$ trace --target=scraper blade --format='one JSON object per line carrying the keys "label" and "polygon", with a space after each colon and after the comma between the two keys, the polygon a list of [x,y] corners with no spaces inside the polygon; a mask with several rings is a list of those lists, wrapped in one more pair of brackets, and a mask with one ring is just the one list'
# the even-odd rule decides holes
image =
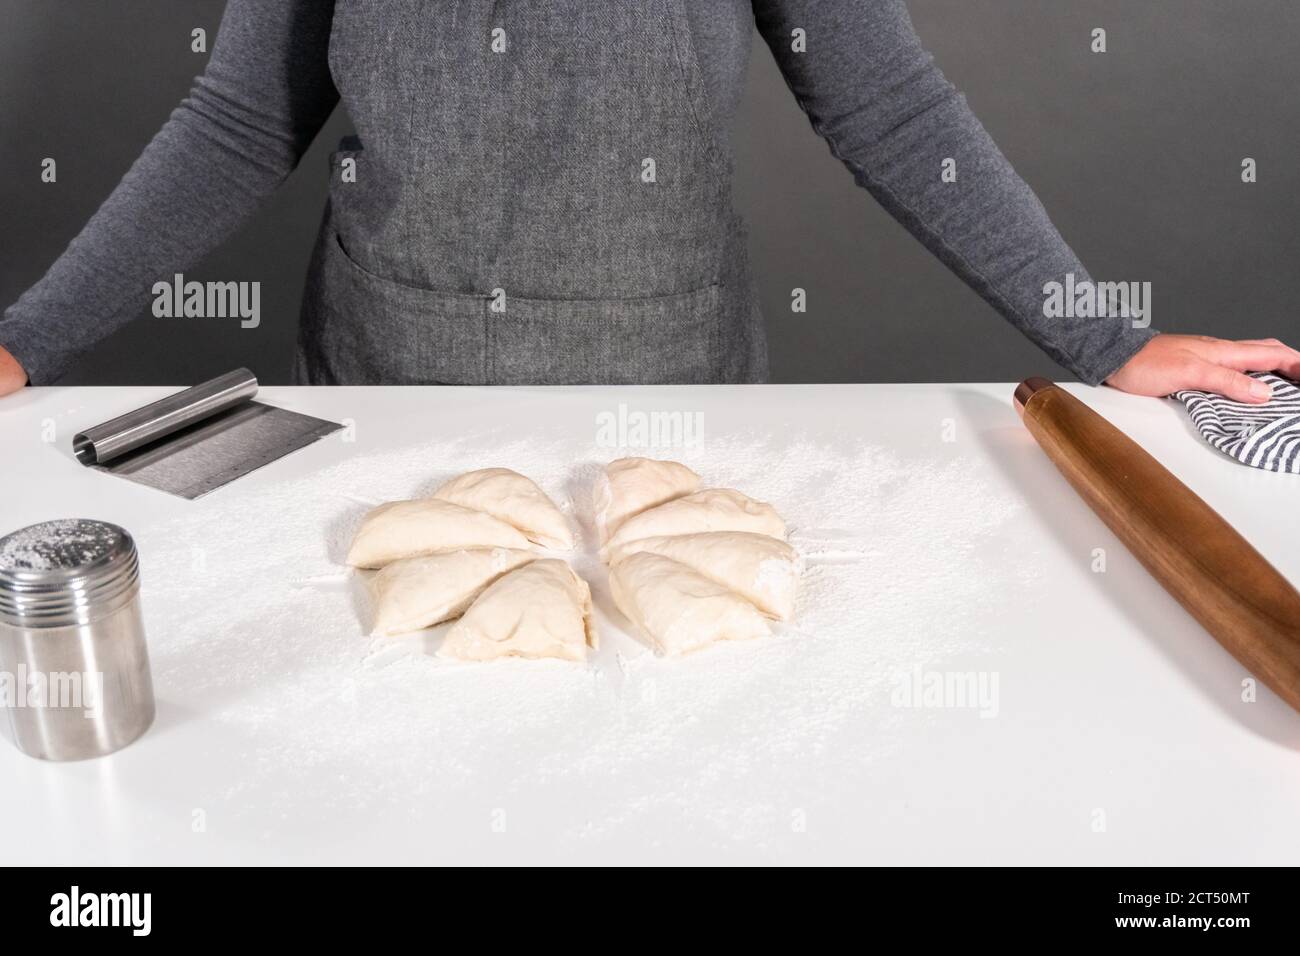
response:
{"label": "scraper blade", "polygon": [[344,427],[339,424],[254,401],[258,383],[252,373],[242,368],[87,430],[73,437],[76,457],[89,467],[181,497],[195,499]]}

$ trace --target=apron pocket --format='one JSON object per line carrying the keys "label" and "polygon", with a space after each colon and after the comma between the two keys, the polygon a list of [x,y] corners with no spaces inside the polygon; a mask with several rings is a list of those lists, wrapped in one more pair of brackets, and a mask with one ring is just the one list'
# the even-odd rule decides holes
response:
{"label": "apron pocket", "polygon": [[724,318],[720,311],[720,288],[715,284],[688,293],[639,299],[559,300],[506,297],[504,312],[486,311],[487,379],[494,384],[626,384],[711,383],[723,380],[727,347]]}
{"label": "apron pocket", "polygon": [[485,318],[488,300],[481,295],[433,291],[411,286],[373,274],[352,258],[332,229],[328,238],[319,299],[314,305],[318,318],[313,324],[316,341],[312,351],[330,365],[327,378],[342,384],[483,384],[485,380]]}

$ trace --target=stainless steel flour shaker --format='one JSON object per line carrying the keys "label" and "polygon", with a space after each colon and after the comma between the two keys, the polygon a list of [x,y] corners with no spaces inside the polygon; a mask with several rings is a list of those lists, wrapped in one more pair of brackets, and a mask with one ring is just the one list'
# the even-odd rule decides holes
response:
{"label": "stainless steel flour shaker", "polygon": [[140,606],[138,557],[134,541],[124,529],[106,522],[68,518],[34,525],[0,538],[0,704],[7,713],[14,743],[26,754],[46,760],[76,760],[109,754],[133,742],[150,727],[156,712]]}

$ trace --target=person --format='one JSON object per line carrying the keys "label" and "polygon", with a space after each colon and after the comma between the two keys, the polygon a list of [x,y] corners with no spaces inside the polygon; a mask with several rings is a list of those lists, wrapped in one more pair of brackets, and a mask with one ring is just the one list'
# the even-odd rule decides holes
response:
{"label": "person", "polygon": [[738,107],[755,22],[812,125],[867,191],[973,289],[1080,380],[1153,396],[1188,388],[1212,390],[1246,402],[1266,402],[1269,388],[1242,373],[1266,369],[1300,377],[1300,353],[1273,339],[1237,342],[1155,332],[1124,319],[1048,318],[1043,304],[1045,284],[1089,277],[1033,195],[920,44],[903,0],[551,0],[545,4],[518,0],[229,0],[208,66],[193,89],[68,250],[0,320],[0,391],[55,381],[75,358],[146,307],[155,283],[185,269],[235,231],[292,171],[341,98],[358,131],[333,155],[330,194],[308,278],[299,327],[295,380],[310,384],[752,382],[767,378],[766,344],[746,259],[744,226],[731,207],[731,129]]}

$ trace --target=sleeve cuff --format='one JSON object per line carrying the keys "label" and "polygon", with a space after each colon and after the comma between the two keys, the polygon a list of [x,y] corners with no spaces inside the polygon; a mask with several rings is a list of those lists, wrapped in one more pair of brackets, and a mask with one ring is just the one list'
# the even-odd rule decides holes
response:
{"label": "sleeve cuff", "polygon": [[1076,362],[1071,369],[1083,383],[1094,386],[1103,384],[1107,379],[1121,368],[1150,341],[1161,333],[1153,328],[1134,329],[1129,328],[1123,336],[1116,338],[1111,345],[1097,353],[1086,356],[1082,362]]}

